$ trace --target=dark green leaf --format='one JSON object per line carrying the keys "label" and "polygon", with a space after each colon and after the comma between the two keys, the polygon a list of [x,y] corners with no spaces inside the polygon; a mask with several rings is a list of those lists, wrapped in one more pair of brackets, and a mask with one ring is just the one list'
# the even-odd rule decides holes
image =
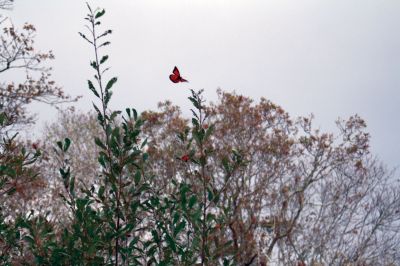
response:
{"label": "dark green leaf", "polygon": [[102,43],[98,48],[105,46],[110,45],[110,42],[107,41],[107,42]]}
{"label": "dark green leaf", "polygon": [[63,145],[61,141],[57,141],[57,145],[62,151],[63,148],[62,147]]}
{"label": "dark green leaf", "polygon": [[131,116],[131,112],[130,108],[126,108],[126,114],[127,112],[129,119]]}
{"label": "dark green leaf", "polygon": [[158,232],[156,230],[152,230],[151,233],[153,237],[154,242],[158,244],[160,243],[160,239],[158,235]]}
{"label": "dark green leaf", "polygon": [[174,232],[174,236],[176,236],[185,228],[186,224],[186,222],[185,221],[181,221],[183,222],[179,223],[177,227],[175,227]]}
{"label": "dark green leaf", "polygon": [[196,118],[192,118],[192,123],[195,127],[199,127],[199,123],[197,119]]}
{"label": "dark green leaf", "polygon": [[101,148],[105,150],[108,149],[106,147],[101,140],[97,137],[95,137],[95,144]]}
{"label": "dark green leaf", "polygon": [[212,189],[207,188],[208,194],[208,200],[211,201],[212,200],[214,196],[212,191],[210,190]]}
{"label": "dark green leaf", "polygon": [[176,224],[180,218],[180,216],[178,212],[175,212],[173,219],[173,224]]}
{"label": "dark green leaf", "polygon": [[4,113],[0,113],[0,126],[3,126],[5,124],[6,118],[7,118],[5,113],[3,112]]}
{"label": "dark green leaf", "polygon": [[106,167],[105,160],[106,157],[105,154],[101,154],[101,152],[98,158],[98,162],[102,165],[101,166],[105,168]]}
{"label": "dark green leaf", "polygon": [[211,134],[213,133],[214,129],[214,125],[210,125],[207,129],[204,137],[206,139],[208,139]]}
{"label": "dark green leaf", "polygon": [[98,196],[102,199],[104,195],[105,187],[104,186],[100,186],[100,187],[98,191]]}
{"label": "dark green leaf", "polygon": [[195,205],[197,201],[197,197],[194,195],[192,195],[189,200],[189,208],[191,208]]}
{"label": "dark green leaf", "polygon": [[106,86],[106,90],[105,88],[106,91],[110,89],[111,89],[112,86],[117,82],[117,78],[115,77],[113,77],[113,78],[109,80]]}
{"label": "dark green leaf", "polygon": [[214,220],[215,220],[215,215],[211,213],[208,213],[207,216],[206,220],[208,221],[206,222],[210,222]]}
{"label": "dark green leaf", "polygon": [[105,10],[104,9],[96,13],[95,18],[95,19],[99,18],[105,14]]}
{"label": "dark green leaf", "polygon": [[136,121],[138,117],[137,111],[133,108],[132,109],[134,117],[135,122]]}
{"label": "dark green leaf", "polygon": [[88,42],[92,44],[94,43],[88,39],[85,35],[80,32],[79,31],[79,35]]}
{"label": "dark green leaf", "polygon": [[106,90],[104,101],[105,102],[105,106],[107,106],[110,100],[112,95],[112,91],[109,89],[110,90]]}
{"label": "dark green leaf", "polygon": [[202,109],[199,107],[201,107],[197,100],[196,99],[192,97],[188,97],[188,98],[197,109]]}
{"label": "dark green leaf", "polygon": [[230,169],[232,168],[230,167],[228,158],[224,157],[222,160],[222,163],[224,168],[227,173],[230,173],[231,171]]}
{"label": "dark green leaf", "polygon": [[100,98],[100,97],[92,82],[89,80],[88,81],[88,85],[89,89],[93,92],[96,97]]}
{"label": "dark green leaf", "polygon": [[141,172],[140,171],[136,171],[134,178],[134,180],[136,185],[139,184],[139,183],[141,179]]}
{"label": "dark green leaf", "polygon": [[93,69],[97,70],[98,67],[96,62],[94,61],[93,61],[89,64],[91,65]]}
{"label": "dark green leaf", "polygon": [[107,55],[105,55],[101,58],[100,63],[101,64],[102,64],[107,61],[107,59],[110,57]]}
{"label": "dark green leaf", "polygon": [[68,138],[65,138],[64,143],[63,151],[65,152],[69,149],[71,142],[72,141]]}
{"label": "dark green leaf", "polygon": [[70,190],[68,191],[72,194],[70,195],[74,195],[75,180],[75,179],[73,176],[70,180],[70,184],[69,188]]}
{"label": "dark green leaf", "polygon": [[166,240],[170,248],[175,252],[176,252],[176,244],[174,239],[167,233],[166,234]]}
{"label": "dark green leaf", "polygon": [[120,111],[116,111],[112,112],[112,113],[110,117],[110,120],[114,120],[116,116],[120,114],[122,112]]}

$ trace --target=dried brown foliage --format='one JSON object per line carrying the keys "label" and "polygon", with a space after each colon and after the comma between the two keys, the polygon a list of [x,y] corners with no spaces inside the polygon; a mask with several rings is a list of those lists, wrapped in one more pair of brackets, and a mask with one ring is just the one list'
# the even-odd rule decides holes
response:
{"label": "dried brown foliage", "polygon": [[[312,117],[292,120],[282,108],[265,99],[256,104],[250,99],[243,96],[219,91],[220,101],[216,104],[211,104],[208,109],[208,123],[215,125],[215,130],[210,146],[216,152],[213,159],[214,165],[208,171],[215,190],[222,191],[221,196],[226,207],[232,210],[229,223],[221,228],[221,236],[227,237],[233,241],[237,262],[242,264],[266,261],[292,264],[299,260],[308,262],[328,264],[357,262],[374,263],[395,257],[394,248],[399,232],[397,221],[400,217],[398,200],[399,188],[390,174],[375,160],[369,154],[369,135],[364,131],[366,124],[360,117],[356,116],[338,122],[339,133],[335,135],[321,132],[312,128]],[[184,163],[174,159],[186,153],[185,147],[180,147],[173,137],[185,128],[185,120],[179,117],[179,109],[167,103],[158,114],[154,113],[149,114],[146,134],[157,136],[154,132],[161,133],[158,137],[150,138],[148,151],[154,163],[152,169],[161,181],[156,183],[162,188],[166,187],[171,176],[189,176]],[[236,149],[244,156],[247,163],[246,167],[232,171],[228,184],[224,183],[225,177],[224,167],[219,162],[228,157],[232,149]],[[171,121],[178,126],[174,129],[171,125]]]}
{"label": "dried brown foliage", "polygon": [[12,70],[14,75],[21,75],[23,78],[21,82],[17,82],[13,81],[0,83],[0,110],[7,115],[7,122],[6,126],[13,126],[13,127],[30,124],[34,123],[34,116],[27,114],[26,109],[27,105],[34,101],[41,102],[48,104],[56,104],[66,102],[76,101],[79,98],[72,98],[64,93],[63,89],[55,84],[51,77],[51,68],[46,67],[46,62],[55,58],[51,51],[47,52],[36,51],[34,47],[34,39],[36,31],[35,27],[30,24],[25,24],[20,31],[13,25],[10,19],[7,19],[1,23],[3,28],[0,38],[0,74],[10,73]]}
{"label": "dried brown foliage", "polygon": [[[9,214],[8,218],[14,218],[19,215],[28,213],[31,209],[27,203],[36,199],[34,192],[44,187],[45,185],[41,179],[37,177],[38,168],[31,165],[35,160],[36,149],[30,148],[26,149],[22,143],[12,138],[7,138],[2,142],[0,144],[0,163],[1,161],[0,180],[2,187],[0,190],[0,203],[4,212]],[[9,168],[4,168],[4,166],[8,166]],[[13,170],[9,171],[11,166]]]}
{"label": "dried brown foliage", "polygon": [[[214,126],[215,130],[205,150],[215,150],[210,155],[206,175],[210,189],[220,196],[224,206],[231,211],[226,213],[228,222],[217,224],[209,240],[216,247],[228,240],[233,241],[232,252],[238,265],[266,265],[272,263],[308,265],[337,265],[352,264],[379,265],[398,262],[400,205],[399,181],[394,180],[393,173],[389,172],[369,154],[369,136],[365,131],[366,123],[359,116],[337,121],[338,133],[330,134],[313,129],[312,117],[292,119],[282,108],[265,99],[257,103],[244,96],[218,91],[219,101],[207,107],[207,123],[205,127]],[[153,189],[171,194],[177,193],[170,184],[172,180],[184,179],[195,187],[201,185],[198,175],[184,158],[192,153],[176,136],[187,129],[189,121],[181,116],[180,109],[169,102],[159,104],[160,112],[149,111],[142,114],[146,121],[143,130],[143,136],[148,137],[148,152],[151,157],[147,172],[154,176]],[[232,149],[240,152],[246,165],[227,171],[222,162],[232,160]],[[82,122],[69,124],[83,137],[77,142],[84,143],[84,136],[90,136],[98,129],[82,127]],[[76,157],[74,164],[94,162],[96,158]],[[92,148],[83,148],[75,156],[86,156],[86,152],[93,154]],[[77,121],[77,115],[65,120]],[[57,132],[59,139],[67,132]]]}
{"label": "dried brown foliage", "polygon": [[[2,78],[0,85],[0,113],[2,120],[0,127],[0,165],[5,166],[17,166],[22,170],[15,173],[4,174],[0,177],[6,184],[4,191],[0,191],[0,200],[7,217],[14,217],[20,214],[26,214],[30,210],[33,200],[37,198],[35,193],[45,186],[46,181],[36,174],[37,168],[31,166],[33,154],[40,154],[38,144],[31,141],[24,143],[14,132],[35,122],[35,116],[27,112],[27,107],[33,102],[40,102],[51,105],[78,100],[65,94],[63,89],[57,85],[51,78],[51,69],[45,64],[50,60],[54,59],[52,52],[41,52],[36,50],[34,41],[36,30],[34,26],[27,23],[20,29],[14,26],[10,18],[1,15],[0,24],[1,28],[0,43],[0,74]],[[0,9],[11,9],[13,1],[0,1]],[[9,191],[15,192],[10,195]],[[8,82],[7,79],[14,79]]]}

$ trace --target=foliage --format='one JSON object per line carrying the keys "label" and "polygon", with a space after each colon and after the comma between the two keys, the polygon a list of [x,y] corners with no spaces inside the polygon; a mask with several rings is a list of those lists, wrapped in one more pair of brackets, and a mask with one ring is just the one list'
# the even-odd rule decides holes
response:
{"label": "foliage", "polygon": [[[102,30],[103,9],[92,9],[88,5],[87,31],[79,34],[93,48],[94,58],[90,63],[95,75],[87,84],[94,97],[94,113],[82,114],[72,111],[61,111],[58,123],[49,125],[42,140],[25,148],[10,131],[13,125],[24,123],[24,116],[13,117],[5,111],[0,115],[1,136],[0,149],[0,258],[3,265],[268,265],[387,265],[398,263],[400,204],[400,189],[392,174],[369,154],[369,136],[365,131],[366,124],[358,115],[337,122],[339,134],[327,134],[313,128],[312,117],[292,118],[280,107],[264,98],[257,104],[245,96],[218,91],[219,102],[209,104],[202,98],[202,91],[191,90],[188,98],[193,107],[191,120],[183,118],[178,107],[169,102],[160,103],[160,111],[147,111],[140,114],[133,108],[113,112],[109,106],[118,77],[109,77],[108,56],[102,53],[104,46],[110,45],[108,38],[112,30]],[[23,107],[36,96],[27,93]],[[17,195],[23,205],[12,201],[12,194]],[[31,191],[29,201],[23,197],[25,191]],[[25,69],[33,69],[35,65],[24,65]],[[10,87],[9,93],[16,92],[15,87]]]}
{"label": "foliage", "polygon": [[[338,121],[339,134],[326,134],[312,128],[312,117],[292,120],[282,108],[264,99],[255,105],[248,97],[219,91],[219,102],[206,107],[207,125],[215,125],[209,144],[215,152],[209,158],[211,167],[207,168],[215,188],[224,188],[226,173],[231,175],[220,199],[221,205],[230,210],[226,227],[222,227],[220,236],[226,237],[233,242],[235,262],[240,265],[279,263],[290,265],[295,263],[341,265],[348,263],[364,263],[368,265],[378,265],[396,261],[396,253],[399,234],[399,186],[394,176],[369,154],[369,136],[365,131],[365,122],[357,116]],[[147,120],[144,130],[149,137],[148,153],[152,159],[151,171],[165,179],[153,185],[168,190],[168,176],[186,176],[186,170],[178,163],[170,162],[168,158],[179,156],[187,152],[187,148],[173,140],[174,133],[188,126],[188,121],[182,118],[178,108],[167,102],[160,105],[161,111],[144,113]],[[226,163],[230,150],[239,150],[245,165],[237,168],[227,167]]]}
{"label": "foliage", "polygon": [[[12,71],[25,77],[22,82],[0,82],[0,112],[4,114],[7,118],[6,122],[1,126],[0,130],[4,131],[8,127],[12,126],[15,129],[19,129],[23,126],[34,122],[34,116],[28,114],[26,108],[31,102],[35,101],[53,105],[58,103],[77,101],[79,97],[73,98],[65,94],[62,88],[58,87],[55,82],[51,79],[51,68],[45,66],[46,61],[54,59],[54,55],[51,51],[47,52],[39,52],[34,49],[34,39],[36,30],[33,25],[27,23],[23,25],[22,30],[17,29],[9,18],[4,18],[0,23],[2,27],[2,34],[0,37],[0,73],[5,81],[4,74]],[[12,1],[2,1],[0,4],[0,9],[8,7]]]}

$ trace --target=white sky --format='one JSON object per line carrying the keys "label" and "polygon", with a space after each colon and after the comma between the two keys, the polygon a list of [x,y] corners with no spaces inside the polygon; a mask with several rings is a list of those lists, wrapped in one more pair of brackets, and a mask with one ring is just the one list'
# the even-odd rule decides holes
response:
{"label": "white sky", "polygon": [[[316,125],[325,130],[333,130],[336,118],[358,113],[366,120],[372,137],[372,150],[392,168],[400,164],[400,142],[398,138],[400,127],[400,0],[262,0],[258,1],[240,0],[99,0],[90,2],[93,7],[99,6],[106,8],[105,24],[115,32],[111,36],[112,45],[107,50],[112,68],[110,72],[120,78],[114,90],[113,107],[120,109],[131,106],[139,110],[154,109],[159,101],[169,99],[180,106],[188,115],[188,88],[199,89],[204,88],[208,100],[216,100],[216,88],[237,92],[256,99],[263,96],[280,105],[293,116],[315,113]],[[10,14],[16,26],[28,21],[37,27],[37,46],[42,50],[53,49],[57,59],[51,63],[54,68],[54,78],[69,94],[85,96],[77,105],[84,110],[89,110],[93,99],[86,86],[86,79],[93,75],[88,64],[93,55],[91,49],[78,35],[77,31],[84,31],[84,17],[87,12],[84,1],[39,0],[16,0],[14,9]],[[167,78],[175,64],[180,68],[182,76],[190,80],[189,84],[172,84]],[[54,118],[55,112],[47,107],[37,106],[33,109],[40,112],[41,120]]]}

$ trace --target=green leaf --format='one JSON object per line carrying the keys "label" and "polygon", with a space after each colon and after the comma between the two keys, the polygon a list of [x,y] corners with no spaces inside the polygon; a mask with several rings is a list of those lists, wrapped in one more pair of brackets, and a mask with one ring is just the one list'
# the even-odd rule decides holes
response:
{"label": "green leaf", "polygon": [[102,64],[107,61],[107,59],[110,57],[107,55],[105,55],[101,58],[100,63],[101,64]]}
{"label": "green leaf", "polygon": [[158,244],[160,243],[160,239],[158,235],[158,232],[156,230],[152,230],[151,233],[153,237],[154,242]]}
{"label": "green leaf", "polygon": [[231,172],[231,168],[229,164],[229,161],[227,157],[225,157],[222,159],[222,163],[225,170],[228,174]]}
{"label": "green leaf", "polygon": [[220,199],[220,193],[218,191],[214,191],[214,197],[213,201],[216,205]]}
{"label": "green leaf", "polygon": [[197,100],[193,97],[188,97],[188,98],[196,108],[197,109],[201,109],[201,107]]}
{"label": "green leaf", "polygon": [[216,218],[214,214],[210,213],[208,213],[206,218],[207,222],[211,222],[212,221],[216,219],[214,218]]}
{"label": "green leaf", "polygon": [[192,123],[195,127],[199,127],[199,123],[197,119],[196,118],[192,118]]}
{"label": "green leaf", "polygon": [[[158,246],[155,244],[151,246],[146,253],[147,256],[150,257],[154,255],[157,250]],[[154,258],[152,259],[149,261],[148,261],[146,265],[152,265],[157,264],[154,262],[156,262]],[[151,262],[153,259],[154,264]]]}
{"label": "green leaf", "polygon": [[142,149],[146,146],[148,139],[146,138],[142,143],[140,148]]}
{"label": "green leaf", "polygon": [[88,85],[89,89],[93,92],[96,97],[100,98],[100,97],[96,89],[93,84],[89,79],[88,81]]}
{"label": "green leaf", "polygon": [[176,252],[176,244],[173,238],[167,233],[166,234],[166,240],[170,248],[175,252]]}
{"label": "green leaf", "polygon": [[139,184],[139,183],[141,179],[141,172],[140,171],[136,171],[134,178],[134,180],[136,185]]}
{"label": "green leaf", "polygon": [[189,200],[189,208],[191,208],[195,205],[197,201],[197,197],[194,195],[192,195]]}
{"label": "green leaf", "polygon": [[104,101],[105,102],[105,106],[107,106],[110,100],[112,95],[112,91],[109,89],[110,90],[106,90]]}
{"label": "green leaf", "polygon": [[177,212],[175,212],[173,219],[173,224],[176,224],[178,221],[180,217],[179,213]]}
{"label": "green leaf", "polygon": [[57,141],[57,145],[62,151],[63,148],[62,147],[63,145],[61,141]]}
{"label": "green leaf", "polygon": [[0,125],[3,126],[6,120],[6,118],[7,118],[5,113],[3,112],[1,113],[0,114]]}
{"label": "green leaf", "polygon": [[135,122],[138,118],[138,115],[136,109],[132,108],[133,113],[134,117]]}
{"label": "green leaf", "polygon": [[106,167],[105,158],[106,160],[106,155],[104,153],[100,153],[98,158],[98,162],[102,165],[101,166],[105,168]]}
{"label": "green leaf", "polygon": [[126,108],[126,114],[127,112],[129,119],[131,116],[131,110],[128,108]]}
{"label": "green leaf", "polygon": [[110,117],[110,120],[114,120],[116,116],[120,114],[122,112],[120,111],[116,111],[112,112],[112,113]]}
{"label": "green leaf", "polygon": [[97,137],[95,137],[95,144],[101,148],[105,150],[108,149],[106,147],[101,140]]}
{"label": "green leaf", "polygon": [[94,108],[98,115],[98,119],[100,122],[104,121],[102,114],[99,108],[93,103],[92,103]]}
{"label": "green leaf", "polygon": [[93,42],[88,39],[83,33],[79,32],[78,32],[80,36],[88,42],[93,45]]}
{"label": "green leaf", "polygon": [[185,135],[182,133],[178,133],[177,137],[183,142],[185,141]]}
{"label": "green leaf", "polygon": [[183,222],[179,223],[177,227],[175,227],[174,232],[174,236],[176,236],[185,228],[186,224],[186,222],[185,221],[181,221]]}
{"label": "green leaf", "polygon": [[100,187],[98,191],[98,194],[99,198],[103,199],[105,188],[103,185],[101,186]]}
{"label": "green leaf", "polygon": [[113,78],[109,80],[106,86],[105,90],[108,91],[117,81],[117,77],[113,77]]}
{"label": "green leaf", "polygon": [[211,201],[212,200],[214,196],[212,191],[210,190],[212,189],[207,188],[208,194],[208,200]]}
{"label": "green leaf", "polygon": [[105,9],[102,10],[96,13],[95,18],[96,19],[97,19],[104,15],[105,13]]}
{"label": "green leaf", "polygon": [[68,138],[65,138],[64,143],[63,151],[65,152],[69,149],[71,142],[72,141]]}
{"label": "green leaf", "polygon": [[204,139],[208,139],[211,134],[213,133],[214,129],[214,125],[210,125],[207,129],[205,134]]}
{"label": "green leaf", "polygon": [[34,239],[30,236],[26,235],[23,237],[23,241],[24,240],[30,244],[32,246],[36,245],[35,244],[35,243]]}
{"label": "green leaf", "polygon": [[99,48],[105,46],[110,45],[110,42],[108,41],[103,43],[97,48]]}
{"label": "green leaf", "polygon": [[200,120],[198,115],[197,114],[194,110],[190,109],[193,115],[196,119]]}
{"label": "green leaf", "polygon": [[74,195],[75,179],[73,176],[70,180],[70,185],[69,187],[70,191],[69,191],[71,195]]}
{"label": "green leaf", "polygon": [[98,68],[96,61],[92,61],[91,63],[90,61],[90,65],[91,65],[93,69],[97,70]]}
{"label": "green leaf", "polygon": [[223,262],[223,266],[229,266],[230,264],[229,260],[225,258],[224,258]]}

